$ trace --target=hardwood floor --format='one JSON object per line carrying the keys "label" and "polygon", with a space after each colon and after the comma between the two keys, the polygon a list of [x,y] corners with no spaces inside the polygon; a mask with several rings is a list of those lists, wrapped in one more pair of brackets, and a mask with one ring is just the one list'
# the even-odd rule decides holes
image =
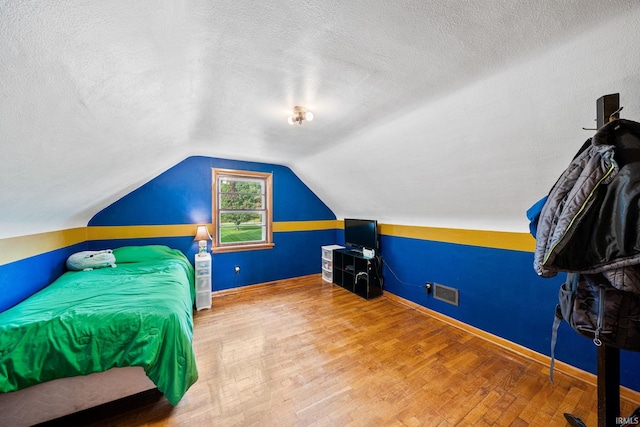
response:
{"label": "hardwood floor", "polygon": [[[565,426],[564,412],[578,416],[589,426],[597,426],[596,389],[557,371],[554,385],[548,381],[548,367],[500,348],[490,343],[385,297],[367,301],[334,285],[322,281],[319,275],[306,277],[213,297],[212,309],[195,313],[195,345],[200,378],[178,405],[172,408],[163,397],[158,403],[97,424],[113,426],[147,425],[238,426]],[[637,404],[622,401],[623,414],[629,414]]]}

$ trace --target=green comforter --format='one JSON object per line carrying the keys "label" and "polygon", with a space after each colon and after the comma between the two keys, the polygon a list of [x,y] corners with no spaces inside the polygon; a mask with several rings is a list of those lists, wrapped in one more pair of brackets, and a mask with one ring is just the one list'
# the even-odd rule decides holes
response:
{"label": "green comforter", "polygon": [[182,252],[163,246],[144,246],[115,249],[117,267],[75,272],[67,272],[50,285],[21,303],[0,314],[0,392],[10,392],[53,379],[88,374],[107,370],[114,367],[141,366],[171,404],[176,404],[198,377],[192,344],[193,328],[192,307],[194,295],[193,280],[193,268]]}

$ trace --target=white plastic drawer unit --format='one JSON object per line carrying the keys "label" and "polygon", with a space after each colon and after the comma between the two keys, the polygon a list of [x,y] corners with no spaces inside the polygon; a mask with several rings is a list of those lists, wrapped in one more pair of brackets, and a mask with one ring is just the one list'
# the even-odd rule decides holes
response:
{"label": "white plastic drawer unit", "polygon": [[343,249],[343,246],[335,245],[330,245],[321,247],[322,255],[321,261],[322,263],[322,279],[327,282],[333,282],[333,251],[336,249]]}
{"label": "white plastic drawer unit", "polygon": [[212,289],[211,274],[211,269],[212,265],[211,256],[209,253],[195,254],[195,283],[196,295],[195,302],[197,311],[207,308],[211,308],[212,303],[211,296]]}

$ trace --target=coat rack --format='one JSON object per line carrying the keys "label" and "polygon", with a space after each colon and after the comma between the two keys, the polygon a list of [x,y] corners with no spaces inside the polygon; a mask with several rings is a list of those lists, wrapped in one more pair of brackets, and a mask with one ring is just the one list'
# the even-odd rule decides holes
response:
{"label": "coat rack", "polygon": [[[616,426],[616,417],[620,417],[620,353],[618,348],[605,345],[598,347],[597,360],[598,412],[598,427]],[[597,100],[597,127],[599,128],[608,122],[618,118],[618,113],[620,110],[620,95],[617,93],[603,96]]]}
{"label": "coat rack", "polygon": [[[598,427],[616,426],[616,417],[620,417],[620,353],[618,348],[613,347],[603,344],[597,348],[597,396],[598,418]],[[608,122],[619,118],[619,112],[621,109],[619,103],[619,94],[612,94],[603,96],[597,100],[597,127],[598,129]],[[565,418],[571,426],[578,427],[585,427],[585,424],[578,418],[570,414],[565,414]]]}

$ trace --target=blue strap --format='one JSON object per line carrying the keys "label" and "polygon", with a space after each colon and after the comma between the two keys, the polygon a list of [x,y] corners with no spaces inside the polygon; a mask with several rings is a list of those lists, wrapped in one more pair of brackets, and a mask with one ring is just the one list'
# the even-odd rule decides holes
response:
{"label": "blue strap", "polygon": [[551,349],[551,356],[550,373],[549,378],[551,383],[553,383],[553,376],[555,360],[555,348],[557,340],[557,334],[559,326],[563,319],[560,312],[560,307],[559,304],[556,308],[556,313],[554,316],[554,320],[552,328]]}
{"label": "blue strap", "polygon": [[[554,383],[553,382],[553,376],[555,361],[555,348],[557,340],[558,329],[563,319],[562,310],[559,304],[556,307],[553,325],[552,327],[551,350],[550,377],[550,382]],[[566,283],[571,283],[571,292],[572,296],[576,292],[578,285],[579,274],[575,273],[569,273],[567,276]]]}

